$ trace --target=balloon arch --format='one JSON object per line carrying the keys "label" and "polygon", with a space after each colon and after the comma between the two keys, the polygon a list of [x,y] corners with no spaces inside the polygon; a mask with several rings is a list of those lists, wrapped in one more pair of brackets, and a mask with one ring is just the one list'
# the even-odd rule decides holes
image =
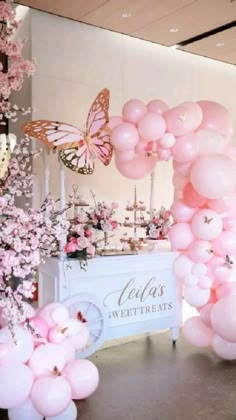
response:
{"label": "balloon arch", "polygon": [[174,264],[174,270],[177,280],[182,283],[186,302],[197,309],[199,315],[188,319],[183,328],[186,338],[193,344],[199,347],[211,346],[219,356],[225,359],[236,359],[236,283],[234,277],[233,259],[236,255],[236,166],[234,160],[236,148],[229,146],[233,131],[233,119],[227,110],[221,105],[212,101],[185,102],[170,110],[162,100],[153,100],[146,105],[138,100],[130,100],[123,106],[122,117],[112,117],[109,124],[112,131],[111,140],[114,147],[116,167],[123,176],[132,179],[140,179],[152,172],[157,162],[173,158],[175,199],[170,209],[175,222],[168,235],[173,249],[178,250],[179,254]]}

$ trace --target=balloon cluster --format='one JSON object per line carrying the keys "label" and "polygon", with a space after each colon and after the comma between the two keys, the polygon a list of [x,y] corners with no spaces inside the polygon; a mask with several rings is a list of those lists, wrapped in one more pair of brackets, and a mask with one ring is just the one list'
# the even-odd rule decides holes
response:
{"label": "balloon cluster", "polygon": [[186,302],[199,310],[199,316],[190,318],[184,326],[184,334],[194,345],[202,347],[211,345],[218,355],[227,359],[236,359],[236,318],[234,314],[236,305],[236,284],[233,280],[233,258],[236,254],[236,179],[235,148],[228,146],[233,133],[233,121],[231,115],[222,105],[210,101],[186,102],[170,110],[162,101],[155,100],[146,105],[136,100],[130,100],[123,106],[122,117],[113,117],[110,122],[112,133],[111,139],[115,151],[116,165],[121,174],[129,178],[141,178],[151,171],[158,160],[166,160],[173,157],[175,200],[171,207],[171,212],[176,222],[170,231],[169,236],[172,248],[180,252],[174,264],[175,275],[182,285]]}
{"label": "balloon cluster", "polygon": [[71,318],[67,309],[63,304],[51,303],[40,309],[36,314],[31,314],[27,330],[22,324],[15,327],[13,337],[7,326],[0,329],[0,374],[2,386],[0,388],[0,407],[8,410],[9,420],[40,420],[44,419],[59,420],[77,420],[77,409],[73,400],[88,398],[96,389],[99,381],[98,370],[94,364],[87,360],[75,360],[75,353],[85,347],[88,342],[89,335],[88,328],[82,314],[78,314],[78,319]]}

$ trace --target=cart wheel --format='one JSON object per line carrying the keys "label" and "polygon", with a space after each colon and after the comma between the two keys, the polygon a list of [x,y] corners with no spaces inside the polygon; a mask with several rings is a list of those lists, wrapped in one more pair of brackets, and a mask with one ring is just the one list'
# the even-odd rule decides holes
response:
{"label": "cart wheel", "polygon": [[80,351],[78,351],[76,357],[79,358],[85,358],[91,355],[97,351],[101,346],[105,340],[107,336],[108,317],[105,309],[103,305],[95,296],[87,294],[79,294],[72,297],[68,298],[63,302],[69,310],[70,315],[75,318],[79,311],[81,312],[87,321],[88,326],[89,330],[89,341],[85,348]]}

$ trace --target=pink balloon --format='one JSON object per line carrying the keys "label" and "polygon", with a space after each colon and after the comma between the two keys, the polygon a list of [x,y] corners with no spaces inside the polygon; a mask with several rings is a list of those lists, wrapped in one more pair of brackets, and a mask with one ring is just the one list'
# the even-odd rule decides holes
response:
{"label": "pink balloon", "polygon": [[67,338],[60,344],[60,348],[64,358],[66,364],[71,360],[75,359],[76,354],[74,345],[73,344],[71,340],[71,338]]}
{"label": "pink balloon", "polygon": [[164,115],[166,122],[167,131],[172,133],[176,136],[182,136],[192,132],[197,129],[200,125],[202,121],[202,111],[200,107],[197,103],[191,102],[185,102],[178,106],[167,111]]}
{"label": "pink balloon", "polygon": [[114,128],[118,125],[122,123],[123,121],[123,119],[121,117],[117,116],[112,116],[109,120],[109,124],[108,124],[110,129],[112,130]]}
{"label": "pink balloon", "polygon": [[200,278],[198,282],[198,287],[200,287],[202,289],[210,289],[212,287],[212,283],[213,283],[211,279],[209,277],[205,276],[204,276]]}
{"label": "pink balloon", "polygon": [[169,239],[173,248],[176,249],[184,249],[188,248],[191,243],[194,239],[194,237],[190,227],[188,223],[176,223],[171,229],[169,233]]}
{"label": "pink balloon", "polygon": [[31,395],[31,400],[37,411],[45,417],[48,416],[56,416],[66,409],[69,404],[72,397],[71,387],[66,379],[62,376],[43,376],[37,379],[36,380],[32,388]]}
{"label": "pink balloon", "polygon": [[12,345],[8,343],[0,343],[0,364],[4,363],[7,357],[8,359],[9,355],[10,354],[11,354],[12,349]]}
{"label": "pink balloon", "polygon": [[46,418],[45,420],[77,420],[77,408],[74,402],[71,400],[69,404],[65,410],[59,414],[60,415],[47,417]]}
{"label": "pink balloon", "polygon": [[48,338],[49,342],[57,344],[59,344],[65,340],[66,339],[66,335],[64,329],[62,329],[57,326],[53,327],[49,330]]}
{"label": "pink balloon", "polygon": [[205,156],[199,158],[193,165],[190,176],[192,184],[195,190],[201,195],[209,199],[218,199],[228,194],[231,194],[235,188],[236,171],[236,167],[234,162],[229,158],[223,155],[211,155]]}
{"label": "pink balloon", "polygon": [[236,343],[236,310],[235,312],[236,304],[236,295],[232,295],[223,298],[218,301],[215,305],[211,313],[211,321],[216,334],[220,336],[224,339],[231,342]]}
{"label": "pink balloon", "polygon": [[202,110],[203,114],[203,118],[199,129],[208,129],[216,131],[222,135],[228,140],[233,134],[233,119],[228,110],[221,105],[215,102],[209,101],[199,101],[198,103]]}
{"label": "pink balloon", "polygon": [[124,152],[129,150],[134,149],[139,140],[139,136],[138,132],[136,128],[133,124],[125,122],[118,125],[112,130],[111,138],[111,142],[115,149],[121,152]]}
{"label": "pink balloon", "polygon": [[65,365],[65,361],[64,354],[59,345],[50,343],[38,346],[34,351],[28,363],[29,368],[31,369],[35,377],[40,377],[38,376],[44,375],[53,370],[55,366],[61,371]]}
{"label": "pink balloon", "polygon": [[122,152],[116,151],[116,159],[120,162],[127,162],[133,160],[135,158],[136,154],[134,149],[132,149]]}
{"label": "pink balloon", "polygon": [[130,99],[132,100],[127,101],[123,107],[122,112],[123,117],[125,121],[129,122],[136,125],[139,121],[144,115],[147,111],[147,109],[144,103],[139,100],[134,99]]}
{"label": "pink balloon", "polygon": [[175,259],[173,268],[176,276],[182,278],[180,277],[185,277],[191,273],[192,268],[193,264],[191,260],[186,256],[182,254]]}
{"label": "pink balloon", "polygon": [[216,267],[223,266],[225,264],[225,260],[222,258],[218,257],[214,255],[213,255],[211,259],[207,262],[207,274],[210,276],[214,275],[216,268]]}
{"label": "pink balloon", "polygon": [[166,161],[168,161],[170,159],[171,155],[171,153],[169,149],[166,149],[162,147],[158,146],[157,151],[158,156],[159,160]]}
{"label": "pink balloon", "polygon": [[207,273],[207,266],[205,264],[201,263],[194,263],[192,269],[192,273],[199,277],[205,276]]}
{"label": "pink balloon", "polygon": [[189,287],[196,286],[198,284],[198,280],[199,280],[197,276],[193,274],[190,274],[185,277],[184,278],[184,285],[187,286],[191,286]]}
{"label": "pink balloon", "polygon": [[99,375],[98,371],[96,367],[93,363],[88,360],[75,360],[68,363],[64,369],[63,373],[69,382],[72,389],[72,399],[83,399],[89,397],[97,388],[99,381]]}
{"label": "pink balloon", "polygon": [[32,318],[31,318],[30,322],[35,330],[35,332],[41,336],[41,337],[46,338],[47,338],[49,329],[47,322],[42,318],[38,317],[40,316],[36,316]]}
{"label": "pink balloon", "polygon": [[135,151],[139,156],[144,157],[145,157],[147,153],[147,149],[148,145],[147,142],[142,141],[142,139],[140,139],[135,148]]}
{"label": "pink balloon", "polygon": [[175,136],[171,133],[165,133],[164,135],[159,141],[160,146],[164,147],[162,148],[166,148],[168,149],[173,147],[176,141]]}
{"label": "pink balloon", "polygon": [[52,310],[61,305],[59,304],[61,303],[50,303],[41,308],[39,310],[37,313],[37,317],[43,318],[46,322],[47,323],[49,328],[53,327],[55,324],[51,317],[51,314]]}
{"label": "pink balloon", "polygon": [[12,345],[9,351],[8,358],[12,360],[16,360],[24,363],[28,361],[32,354],[33,353],[34,345],[32,336],[30,332],[24,328],[20,326],[15,326],[14,331],[15,335],[13,340],[12,334],[9,329],[6,327],[0,330],[0,343],[6,343]]}
{"label": "pink balloon", "polygon": [[212,347],[216,354],[223,359],[228,360],[232,360],[236,359],[236,343],[232,343],[225,340],[221,337],[217,335],[214,335],[212,342]]}
{"label": "pink balloon", "polygon": [[219,300],[225,297],[233,295],[236,295],[236,282],[228,282],[230,283],[226,283],[218,287],[217,286],[216,292],[216,296],[218,300]]}
{"label": "pink balloon", "polygon": [[62,304],[56,308],[52,310],[51,315],[52,320],[57,324],[61,324],[65,322],[69,319],[69,312],[67,308]]}
{"label": "pink balloon", "polygon": [[171,206],[170,210],[172,214],[172,215],[177,222],[187,222],[191,221],[192,218],[196,211],[196,209],[186,206],[184,202],[181,200],[175,200],[173,204]]}
{"label": "pink balloon", "polygon": [[43,420],[43,416],[37,411],[33,405],[31,400],[29,399],[28,399],[21,404],[9,409],[8,412],[8,416],[9,420]]}
{"label": "pink balloon", "polygon": [[211,293],[209,289],[203,289],[199,288],[196,284],[196,286],[185,287],[184,292],[184,298],[186,302],[190,305],[194,307],[201,307],[208,303]]}
{"label": "pink balloon", "polygon": [[217,213],[212,210],[208,209],[203,209],[201,210],[200,210],[193,216],[191,224],[192,231],[196,238],[205,240],[207,241],[212,240],[216,238],[221,234],[223,227],[222,219],[221,218]]}
{"label": "pink balloon", "polygon": [[217,153],[222,153],[225,147],[225,142],[224,138],[220,134],[215,131],[211,130],[199,130],[194,136],[194,142],[198,145],[199,155],[207,155]]}
{"label": "pink balloon", "polygon": [[153,112],[148,112],[139,120],[138,125],[138,130],[139,134],[143,140],[148,141],[153,141],[160,138],[164,135],[166,127],[164,118],[162,116],[157,113]]}
{"label": "pink balloon", "polygon": [[183,195],[183,199],[184,203],[190,207],[196,208],[201,207],[205,204],[207,200],[203,197],[197,193],[197,192],[193,187],[191,183],[188,183],[184,188]]}
{"label": "pink balloon", "polygon": [[225,283],[231,281],[232,273],[233,270],[229,270],[231,269],[225,265],[226,264],[215,267],[214,274],[214,286],[220,285]]}
{"label": "pink balloon", "polygon": [[147,105],[147,110],[150,112],[155,112],[161,115],[168,110],[168,107],[166,103],[161,100],[151,100]]}
{"label": "pink balloon", "polygon": [[228,217],[223,219],[223,226],[225,230],[228,230],[233,232],[236,233],[236,219],[228,218]]}
{"label": "pink balloon", "polygon": [[115,163],[117,168],[122,175],[127,178],[132,179],[141,179],[143,178],[150,173],[151,173],[155,166],[156,162],[156,160],[152,158],[146,158],[138,157],[133,160],[128,162],[120,162],[119,160],[115,159]]}
{"label": "pink balloon", "polygon": [[235,255],[236,253],[236,233],[229,231],[223,231],[212,243],[214,253],[222,257],[224,257],[228,254],[229,255]]}
{"label": "pink balloon", "polygon": [[172,155],[174,160],[181,163],[186,163],[190,161],[194,161],[198,156],[199,152],[199,148],[197,144],[194,140],[194,134],[190,134],[185,136],[177,138],[175,144],[172,149]]}
{"label": "pink balloon", "polygon": [[193,241],[189,248],[188,253],[188,254],[192,261],[196,262],[197,263],[201,262],[204,263],[208,261],[212,258],[213,251],[211,243],[207,241],[200,240],[197,240]]}
{"label": "pink balloon", "polygon": [[22,363],[18,362],[13,362],[0,365],[0,376],[1,380],[0,395],[0,407],[4,409],[8,409],[14,407],[23,403],[29,396],[30,392],[33,382],[33,374],[27,366]]}
{"label": "pink balloon", "polygon": [[183,327],[183,331],[184,335],[189,342],[194,346],[202,348],[210,346],[212,342],[213,337],[213,333],[212,329],[205,325],[200,318],[201,317],[196,316],[195,317],[189,318],[185,323]]}
{"label": "pink balloon", "polygon": [[233,194],[224,196],[219,199],[212,200],[208,200],[207,202],[207,206],[211,209],[217,211],[215,212],[221,213],[225,212],[232,208],[236,209],[236,196],[234,192]]}
{"label": "pink balloon", "polygon": [[75,335],[70,338],[71,342],[76,350],[81,350],[85,348],[89,341],[89,330],[87,325],[83,323],[81,326],[80,332],[76,335]]}
{"label": "pink balloon", "polygon": [[179,190],[183,190],[184,188],[188,183],[188,178],[186,177],[184,177],[175,173],[173,176],[172,181],[175,188],[175,189]]}
{"label": "pink balloon", "polygon": [[200,312],[200,318],[205,325],[210,328],[212,328],[211,317],[211,312],[214,306],[214,304],[213,303],[209,303],[202,308]]}
{"label": "pink balloon", "polygon": [[181,175],[185,176],[189,176],[190,174],[191,169],[193,162],[178,162],[175,160],[173,160],[173,167],[176,172]]}

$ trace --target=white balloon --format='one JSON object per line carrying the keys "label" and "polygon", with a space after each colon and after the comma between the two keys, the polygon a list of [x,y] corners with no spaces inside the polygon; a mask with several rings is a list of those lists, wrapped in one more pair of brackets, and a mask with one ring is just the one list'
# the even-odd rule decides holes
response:
{"label": "white balloon", "polygon": [[24,403],[8,410],[8,416],[9,420],[43,420],[43,416],[36,410],[32,403],[30,399],[27,399]]}
{"label": "white balloon", "polygon": [[[60,414],[56,416],[50,417],[46,417],[46,420],[76,420],[77,418],[77,408],[74,402],[71,399],[71,401],[67,408]],[[34,420],[33,418],[32,420]]]}

